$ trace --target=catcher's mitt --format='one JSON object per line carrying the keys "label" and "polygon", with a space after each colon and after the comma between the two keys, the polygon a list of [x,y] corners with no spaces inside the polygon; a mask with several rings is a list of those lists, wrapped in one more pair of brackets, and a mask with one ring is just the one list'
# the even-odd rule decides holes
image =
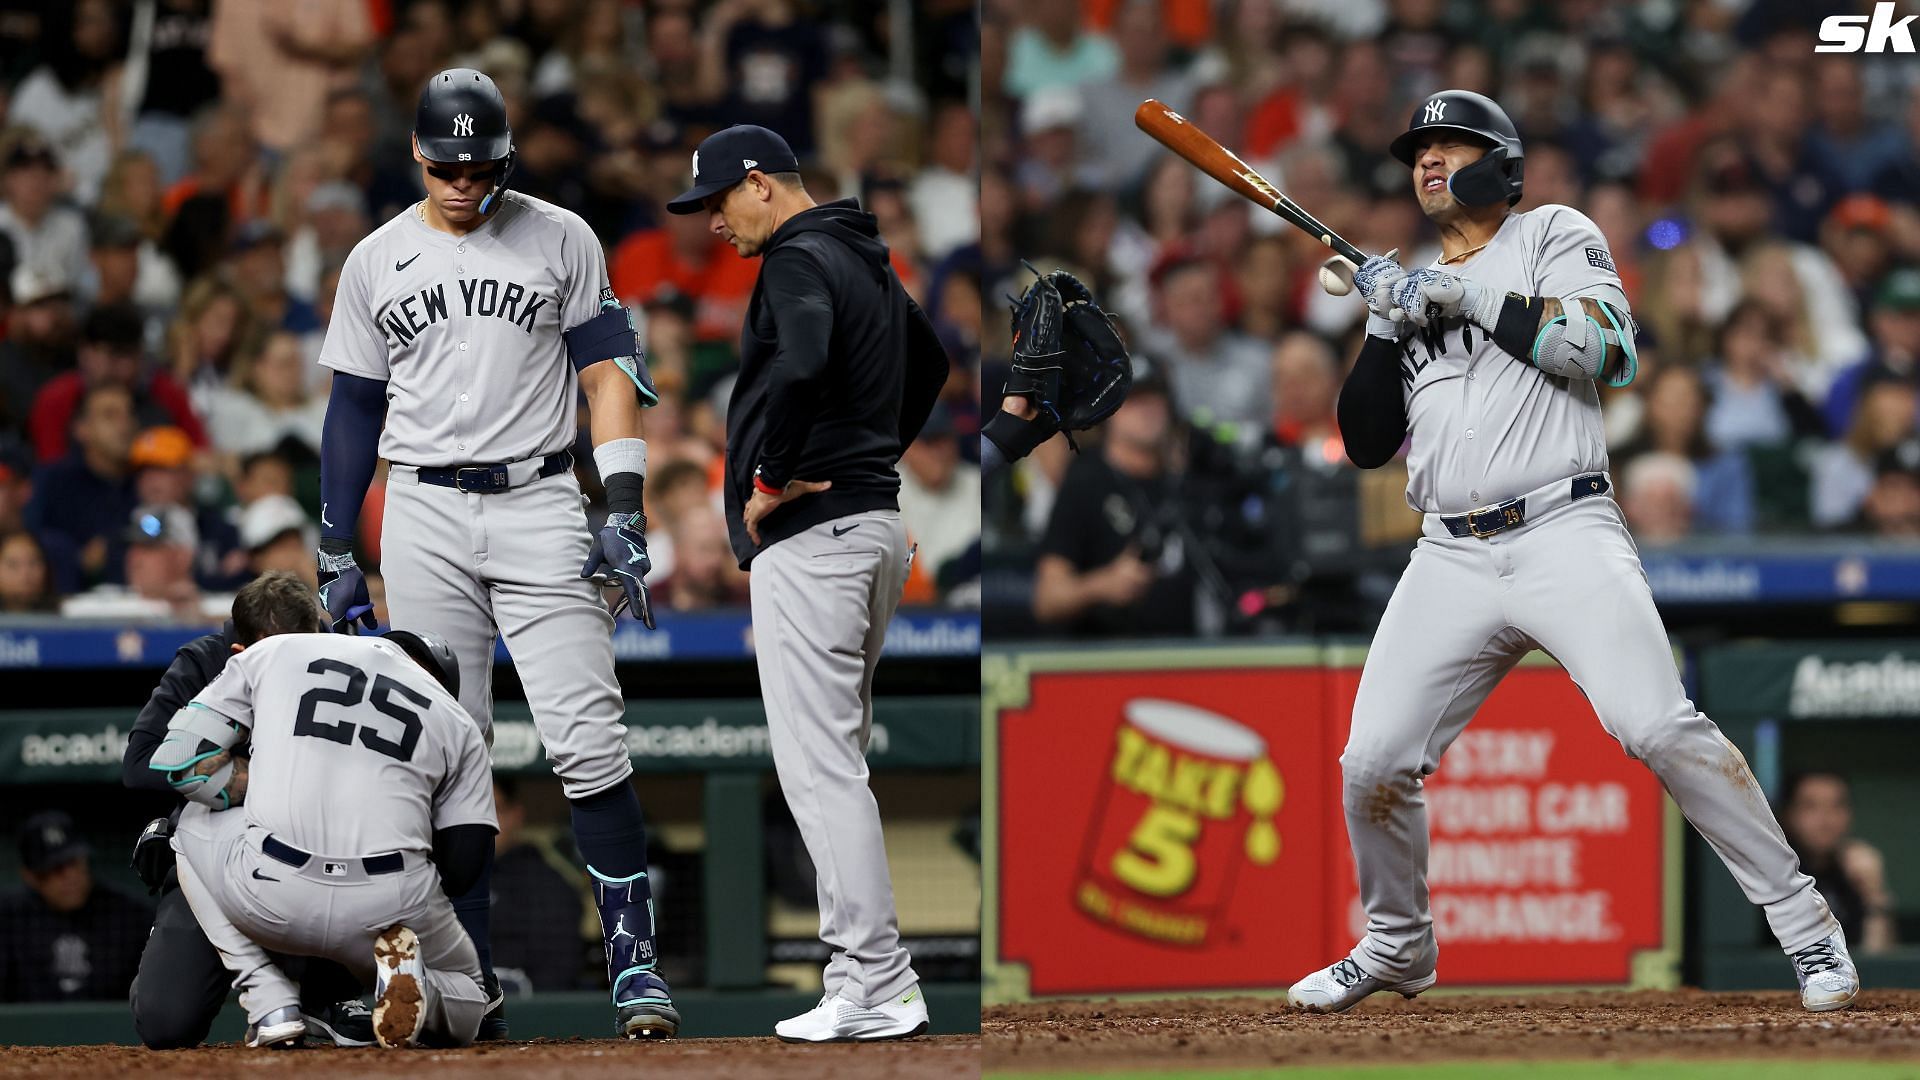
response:
{"label": "catcher's mitt", "polygon": [[1051,428],[1066,432],[1070,446],[1077,450],[1070,432],[1092,428],[1112,415],[1125,399],[1132,382],[1132,361],[1108,314],[1097,305],[1090,290],[1071,273],[1059,269],[1043,276],[1029,264],[1037,279],[1015,305],[1013,315],[1014,340],[1013,371],[1004,394],[1029,398]]}

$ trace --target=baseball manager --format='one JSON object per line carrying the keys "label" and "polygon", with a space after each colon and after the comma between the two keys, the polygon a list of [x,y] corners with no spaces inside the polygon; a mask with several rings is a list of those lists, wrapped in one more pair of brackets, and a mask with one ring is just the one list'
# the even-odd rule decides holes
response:
{"label": "baseball manager", "polygon": [[874,218],[850,199],[816,205],[803,186],[796,157],[782,137],[762,127],[737,125],[708,137],[694,155],[692,188],[668,205],[675,214],[707,213],[711,229],[744,256],[763,260],[742,332],[741,367],[728,408],[725,498],[734,553],[750,575],[755,646],[777,775],[817,872],[822,938],[833,950],[818,1007],[776,1025],[776,1035],[794,1043],[906,1038],[928,1029],[925,1001],[899,936],[878,808],[870,791],[864,755],[871,725],[872,685],[885,631],[902,593],[910,557],[898,508],[895,463],[927,419],[950,366],[933,328],[893,273]]}

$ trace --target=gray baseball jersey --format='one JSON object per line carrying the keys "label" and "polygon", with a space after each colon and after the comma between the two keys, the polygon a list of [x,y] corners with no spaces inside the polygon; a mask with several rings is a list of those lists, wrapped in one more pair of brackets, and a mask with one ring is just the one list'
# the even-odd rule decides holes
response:
{"label": "gray baseball jersey", "polygon": [[188,707],[206,708],[251,729],[252,755],[244,813],[250,823],[307,852],[360,857],[393,851],[431,853],[432,830],[465,824],[495,824],[489,757],[479,727],[455,699],[397,646],[380,638],[321,633],[273,636],[238,653]]}
{"label": "gray baseball jersey", "polygon": [[[1455,514],[1518,497],[1551,481],[1608,468],[1596,383],[1556,377],[1516,360],[1494,343],[1488,333],[1460,318],[1403,339],[1402,366],[1410,430],[1408,502],[1416,511]],[[1567,206],[1551,204],[1510,216],[1483,250],[1459,266],[1432,265],[1498,290],[1556,299],[1584,295],[1609,299],[1625,310],[1627,302],[1605,241],[1590,218]]]}
{"label": "gray baseball jersey", "polygon": [[577,378],[560,333],[597,315],[602,297],[610,297],[604,251],[590,227],[572,211],[508,189],[492,219],[461,237],[432,229],[412,206],[357,243],[344,266],[319,363],[337,371],[389,382],[389,408],[378,452],[390,461],[426,467],[514,461],[553,453],[574,445]]}

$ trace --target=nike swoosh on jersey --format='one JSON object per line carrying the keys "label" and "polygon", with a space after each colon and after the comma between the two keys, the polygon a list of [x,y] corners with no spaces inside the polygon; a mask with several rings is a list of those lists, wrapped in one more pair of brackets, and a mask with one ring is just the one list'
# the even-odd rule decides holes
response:
{"label": "nike swoosh on jersey", "polygon": [[836,527],[832,529],[832,533],[835,537],[839,537],[859,527],[862,523],[856,523],[842,528]]}
{"label": "nike swoosh on jersey", "polygon": [[276,882],[281,879],[272,878],[262,874],[258,868],[254,868],[252,872],[252,877],[259,880]]}
{"label": "nike swoosh on jersey", "polygon": [[419,257],[421,253],[416,253],[414,256],[404,261],[396,261],[396,272],[405,270],[404,269]]}

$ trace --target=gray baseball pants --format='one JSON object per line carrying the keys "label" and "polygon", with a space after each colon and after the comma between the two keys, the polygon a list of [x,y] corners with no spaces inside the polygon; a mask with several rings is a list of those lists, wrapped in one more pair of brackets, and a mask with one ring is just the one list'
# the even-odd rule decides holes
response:
{"label": "gray baseball pants", "polygon": [[906,531],[897,510],[862,512],[826,522],[767,547],[751,563],[751,600],[756,656],[778,780],[816,870],[821,939],[834,950],[824,973],[825,991],[868,1008],[905,994],[918,980],[900,940],[879,812],[870,788],[865,754],[872,722],[872,685],[886,629],[900,599],[908,571]]}
{"label": "gray baseball pants", "polygon": [[267,955],[268,948],[288,955],[325,957],[341,964],[368,986],[375,982],[374,939],[391,925],[405,925],[418,936],[423,969],[424,1029],[463,1045],[472,1042],[487,1005],[475,946],[459,923],[433,864],[423,856],[407,855],[404,870],[369,876],[356,858],[315,857],[298,869],[262,853],[265,829],[249,824],[242,809],[214,812],[194,803],[183,810],[173,841],[180,886],[200,925],[230,971],[251,1024],[280,1008],[300,1005],[299,989]]}

